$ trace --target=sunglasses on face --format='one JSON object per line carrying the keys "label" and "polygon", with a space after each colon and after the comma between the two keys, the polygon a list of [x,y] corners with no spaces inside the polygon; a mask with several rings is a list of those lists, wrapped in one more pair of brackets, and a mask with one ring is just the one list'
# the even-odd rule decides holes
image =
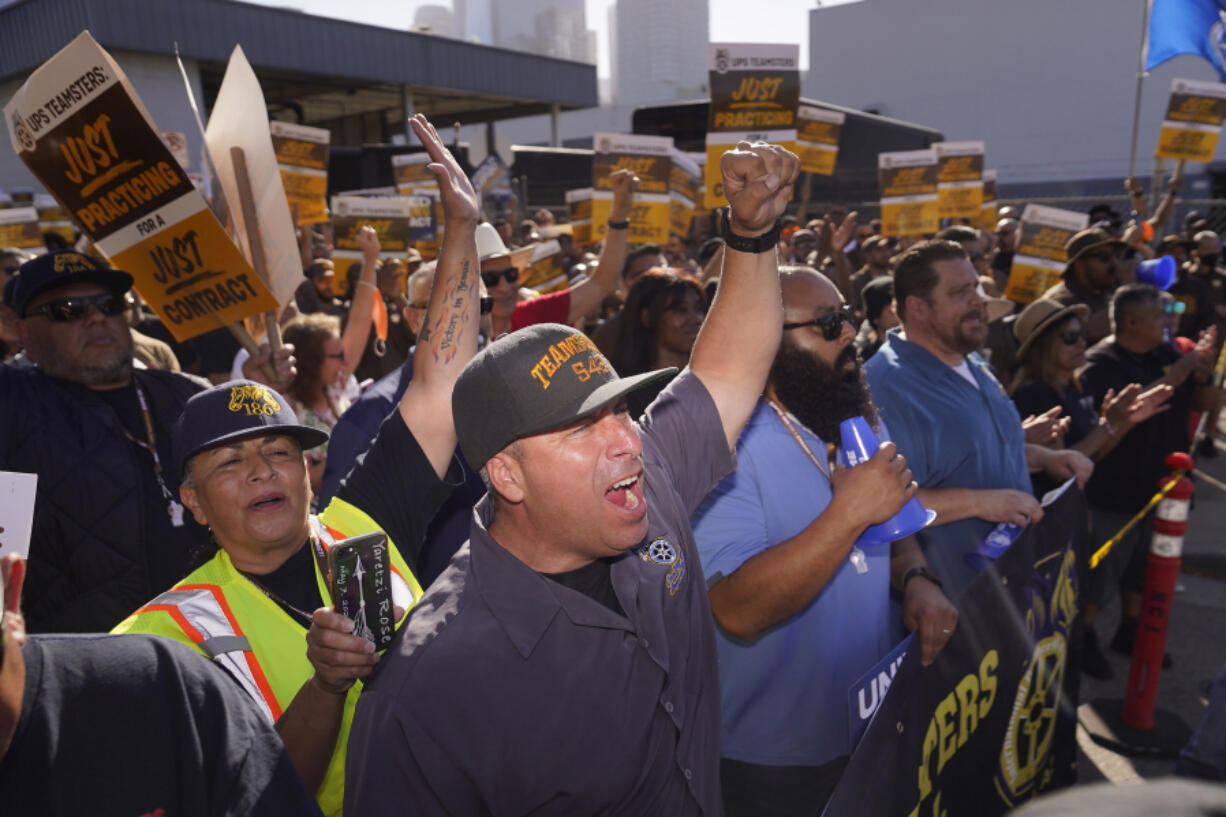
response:
{"label": "sunglasses on face", "polygon": [[1177,314],[1181,315],[1185,313],[1186,309],[1186,303],[1178,301],[1164,304],[1164,311],[1168,314]]}
{"label": "sunglasses on face", "polygon": [[96,307],[102,315],[109,317],[121,314],[127,306],[123,294],[110,292],[89,296],[72,296],[51,301],[38,307],[33,308],[30,312],[44,315],[50,321],[60,323],[72,322],[83,319],[88,313],[90,305]]}
{"label": "sunglasses on face", "polygon": [[[493,296],[481,296],[480,301],[480,314],[484,315],[489,314],[492,310],[493,300]],[[428,309],[428,302],[424,301],[412,302],[408,305],[411,309],[424,311]]]}
{"label": "sunglasses on face", "polygon": [[819,328],[824,339],[828,341],[836,341],[842,333],[844,322],[849,323],[855,326],[854,311],[850,306],[846,305],[836,310],[814,319],[802,322],[784,323],[782,327],[784,331],[805,327],[815,326]]}
{"label": "sunglasses on face", "polygon": [[1074,346],[1080,341],[1088,339],[1088,332],[1084,329],[1072,329],[1059,333],[1058,337],[1066,346]]}
{"label": "sunglasses on face", "polygon": [[508,283],[512,284],[516,283],[519,277],[519,270],[514,267],[509,267],[501,270],[493,270],[482,272],[481,276],[488,289],[493,288],[498,286],[501,279],[504,278]]}
{"label": "sunglasses on face", "polygon": [[1108,264],[1116,260],[1116,256],[1112,253],[1108,251],[1100,251],[1094,253],[1088,254],[1087,257],[1104,264]]}

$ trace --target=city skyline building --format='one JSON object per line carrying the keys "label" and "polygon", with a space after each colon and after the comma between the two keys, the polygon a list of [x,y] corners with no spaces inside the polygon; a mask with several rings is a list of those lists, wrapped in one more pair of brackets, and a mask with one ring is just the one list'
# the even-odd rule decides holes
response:
{"label": "city skyline building", "polygon": [[490,45],[547,56],[595,64],[597,60],[595,32],[587,29],[585,0],[517,0],[513,3],[490,0],[453,0],[454,29],[457,37]]}
{"label": "city skyline building", "polygon": [[414,22],[412,30],[437,36],[457,38],[457,32],[455,31],[453,11],[450,6],[433,4],[419,6],[415,13]]}
{"label": "city skyline building", "polygon": [[698,98],[706,94],[709,35],[709,12],[707,0],[616,0],[615,17],[610,23],[609,42],[616,101],[620,106]]}

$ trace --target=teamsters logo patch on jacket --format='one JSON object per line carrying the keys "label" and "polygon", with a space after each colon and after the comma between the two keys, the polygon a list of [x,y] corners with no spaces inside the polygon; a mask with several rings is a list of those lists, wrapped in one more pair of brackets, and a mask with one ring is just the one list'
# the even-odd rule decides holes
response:
{"label": "teamsters logo patch on jacket", "polygon": [[665,582],[670,595],[675,595],[686,573],[685,554],[673,546],[666,538],[661,536],[635,548],[634,552],[646,563],[671,567],[665,578]]}

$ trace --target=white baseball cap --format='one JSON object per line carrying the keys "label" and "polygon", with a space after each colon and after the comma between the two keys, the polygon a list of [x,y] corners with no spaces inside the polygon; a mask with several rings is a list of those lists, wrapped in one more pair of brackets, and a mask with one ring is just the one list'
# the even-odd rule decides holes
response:
{"label": "white baseball cap", "polygon": [[494,226],[487,222],[477,225],[475,239],[479,260],[483,261],[489,259],[509,255],[509,251]]}

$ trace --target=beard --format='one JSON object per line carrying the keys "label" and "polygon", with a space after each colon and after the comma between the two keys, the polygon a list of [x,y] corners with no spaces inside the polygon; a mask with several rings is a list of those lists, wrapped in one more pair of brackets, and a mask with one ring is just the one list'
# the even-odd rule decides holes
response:
{"label": "beard", "polygon": [[129,379],[132,373],[133,346],[130,332],[125,324],[116,349],[103,359],[95,363],[84,363],[65,360],[54,345],[33,337],[28,338],[27,353],[40,369],[49,376],[90,387],[110,384]]}
{"label": "beard", "polygon": [[[977,351],[987,339],[986,315],[981,311],[972,311],[959,316],[958,320],[946,341],[949,346],[964,355]],[[975,330],[968,334],[963,328],[962,321],[973,315],[979,316],[980,321]]]}
{"label": "beard", "polygon": [[[769,382],[784,407],[824,442],[840,444],[840,424],[851,417],[863,416],[875,430],[879,430],[878,414],[867,385],[862,376],[854,344],[849,344],[840,352],[832,366],[814,355],[798,348],[785,338],[780,346],[769,375]],[[850,370],[842,368],[850,359],[855,365]]]}

